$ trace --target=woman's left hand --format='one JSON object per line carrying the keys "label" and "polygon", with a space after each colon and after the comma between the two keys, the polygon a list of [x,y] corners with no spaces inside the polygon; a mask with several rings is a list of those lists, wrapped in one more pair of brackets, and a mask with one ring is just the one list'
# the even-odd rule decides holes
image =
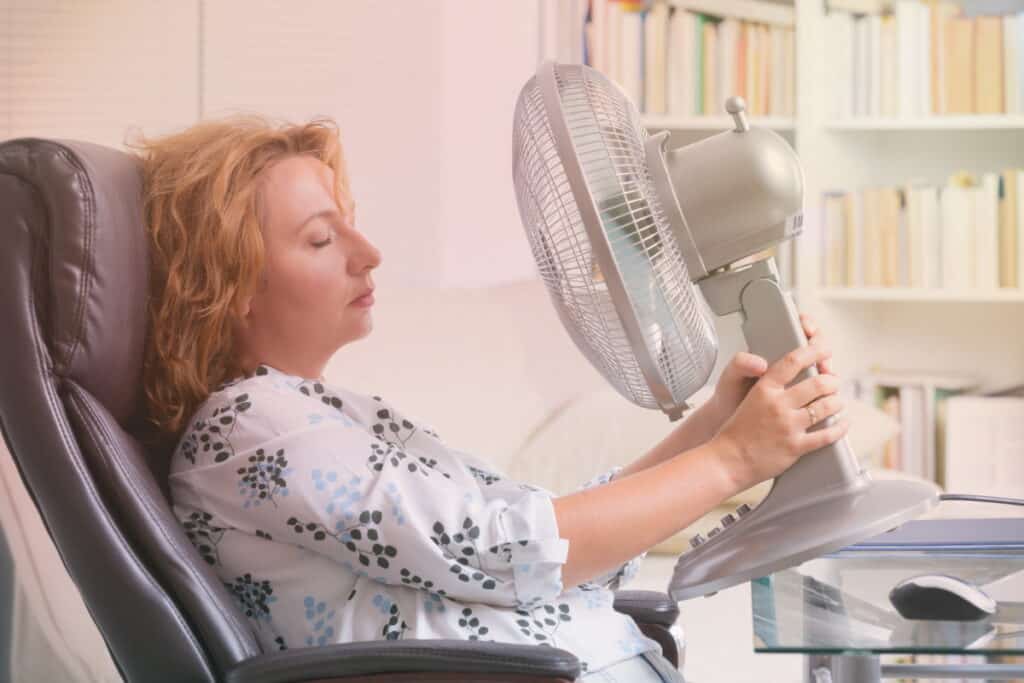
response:
{"label": "woman's left hand", "polygon": [[[714,394],[708,401],[714,428],[711,433],[717,433],[719,427],[731,416],[750,390],[767,369],[767,364],[765,358],[746,352],[738,352],[723,371],[717,383]],[[811,316],[805,313],[800,313],[800,320],[809,344],[827,347],[825,339]],[[818,363],[817,368],[820,374],[832,374],[832,358],[828,358]]]}

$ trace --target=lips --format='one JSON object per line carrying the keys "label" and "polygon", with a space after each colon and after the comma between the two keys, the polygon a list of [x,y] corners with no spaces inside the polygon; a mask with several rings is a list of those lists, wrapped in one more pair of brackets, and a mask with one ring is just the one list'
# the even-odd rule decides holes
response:
{"label": "lips", "polygon": [[374,289],[372,288],[367,290],[366,290],[360,295],[354,299],[351,303],[359,305],[365,305],[374,301],[372,296]]}

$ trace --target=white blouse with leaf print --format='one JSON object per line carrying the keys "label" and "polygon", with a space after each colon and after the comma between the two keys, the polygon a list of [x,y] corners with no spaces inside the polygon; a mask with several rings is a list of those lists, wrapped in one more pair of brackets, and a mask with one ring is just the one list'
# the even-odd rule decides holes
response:
{"label": "white blouse with leaf print", "polygon": [[[213,392],[195,414],[173,453],[169,483],[174,511],[194,545],[239,602],[265,650],[384,639],[472,639],[557,647],[573,652],[590,672],[660,646],[641,633],[632,619],[613,610],[613,590],[635,574],[643,554],[598,579],[565,591],[560,578],[569,542],[559,537],[550,491],[505,478],[488,463],[446,445],[433,430],[402,413],[379,396],[368,396],[261,365],[252,376],[236,379]],[[617,468],[583,485],[587,487],[607,483]]]}

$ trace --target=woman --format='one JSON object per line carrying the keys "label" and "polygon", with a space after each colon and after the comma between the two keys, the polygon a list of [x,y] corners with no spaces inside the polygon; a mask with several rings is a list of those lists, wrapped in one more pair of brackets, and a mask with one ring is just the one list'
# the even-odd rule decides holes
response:
{"label": "woman", "polygon": [[372,331],[373,275],[382,255],[359,231],[336,126],[331,120],[276,126],[257,116],[234,116],[139,144],[144,162],[146,219],[151,238],[152,281],[144,381],[149,419],[168,445],[173,445],[170,480],[174,511],[198,549],[237,598],[265,648],[286,648],[375,639],[462,638],[557,646],[578,655],[586,680],[682,681],[631,619],[612,610],[613,589],[631,576],[646,550],[695,521],[726,498],[782,471],[803,454],[835,441],[846,432],[845,422],[808,434],[807,427],[841,410],[835,375],[824,374],[786,388],[798,372],[816,362],[825,374],[830,353],[806,316],[802,322],[812,342],[768,367],[760,357],[739,353],[720,377],[713,397],[632,465],[603,474],[571,495],[559,497],[529,484],[510,481],[483,461],[453,448],[430,428],[380,396],[363,395],[325,381],[322,372],[333,353]]}

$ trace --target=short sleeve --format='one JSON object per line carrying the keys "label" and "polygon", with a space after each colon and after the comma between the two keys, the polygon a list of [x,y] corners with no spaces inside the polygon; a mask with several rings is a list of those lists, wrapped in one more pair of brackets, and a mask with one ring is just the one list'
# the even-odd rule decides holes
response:
{"label": "short sleeve", "polygon": [[[623,587],[635,577],[643,560],[648,552],[645,551],[617,567],[586,582],[590,586],[606,587],[615,590]],[[609,482],[622,470],[622,466],[616,466],[598,475],[584,483],[580,489],[584,490],[603,485]]]}
{"label": "short sleeve", "polygon": [[[368,425],[352,419],[303,420],[303,411],[283,408],[278,396],[274,402],[255,394],[248,397],[251,407],[233,424],[234,443],[227,458],[172,473],[171,490],[176,505],[197,507],[237,530],[297,545],[332,558],[355,573],[384,583],[411,587],[464,601],[522,607],[553,599],[562,592],[562,569],[567,557],[568,541],[559,537],[551,494],[531,487],[488,485],[437,438],[431,447],[382,438]],[[417,426],[382,403],[369,406],[406,431]],[[405,432],[382,430],[384,437]]]}

